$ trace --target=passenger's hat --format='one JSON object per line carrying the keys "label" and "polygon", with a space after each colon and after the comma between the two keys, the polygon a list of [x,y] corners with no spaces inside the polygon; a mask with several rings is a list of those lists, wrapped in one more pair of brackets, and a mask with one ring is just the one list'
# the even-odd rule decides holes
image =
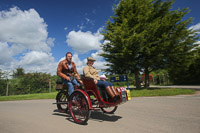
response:
{"label": "passenger's hat", "polygon": [[92,57],[88,57],[87,60],[90,61],[97,61]]}

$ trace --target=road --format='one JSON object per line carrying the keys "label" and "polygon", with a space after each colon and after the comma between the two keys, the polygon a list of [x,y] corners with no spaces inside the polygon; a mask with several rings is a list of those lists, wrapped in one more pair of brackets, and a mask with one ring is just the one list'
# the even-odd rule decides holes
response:
{"label": "road", "polygon": [[133,98],[129,101],[125,103],[120,105],[115,113],[111,115],[104,114],[100,111],[95,112],[93,111],[87,125],[81,125],[74,123],[72,119],[69,114],[65,113],[60,113],[56,110],[56,106],[52,104],[56,100],[34,100],[16,101],[12,101],[0,102],[0,132],[3,133],[68,133],[66,132],[77,133],[83,132],[90,133],[112,133],[110,132],[119,133],[185,133],[200,133],[200,94],[198,93],[194,95],[167,96],[161,97],[145,97]]}

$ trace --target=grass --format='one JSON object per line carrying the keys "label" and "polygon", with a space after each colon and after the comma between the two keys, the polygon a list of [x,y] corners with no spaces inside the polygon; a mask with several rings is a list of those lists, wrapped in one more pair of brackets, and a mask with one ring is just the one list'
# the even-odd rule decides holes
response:
{"label": "grass", "polygon": [[[150,88],[148,89],[143,89],[139,90],[133,89],[131,91],[131,97],[135,97],[152,96],[169,96],[178,95],[189,94],[193,94],[196,92],[193,90],[189,89],[185,89],[169,88]],[[41,99],[55,99],[58,92],[53,92],[51,93],[44,93],[34,94],[20,95],[4,96],[0,96],[0,101],[9,101],[20,100],[24,100]]]}
{"label": "grass", "polygon": [[43,93],[33,94],[19,95],[4,96],[0,96],[0,101],[8,101],[21,100],[25,100],[40,99],[55,99],[57,94],[57,92],[54,92],[50,93]]}
{"label": "grass", "polygon": [[179,95],[190,94],[194,94],[195,92],[195,90],[190,89],[186,89],[170,88],[149,88],[151,89],[146,89],[136,90],[132,89],[134,90],[131,90],[131,96],[134,97],[138,97],[149,96],[147,97],[152,96],[170,96]]}

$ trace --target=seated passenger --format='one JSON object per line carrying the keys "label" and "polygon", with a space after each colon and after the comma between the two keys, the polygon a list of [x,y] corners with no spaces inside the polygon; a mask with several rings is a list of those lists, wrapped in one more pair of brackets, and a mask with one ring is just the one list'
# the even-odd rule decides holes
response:
{"label": "seated passenger", "polygon": [[100,76],[99,76],[98,72],[93,66],[95,59],[92,57],[88,57],[87,60],[87,64],[83,69],[83,73],[85,77],[93,78],[96,85],[101,88],[104,88],[109,95],[111,96],[112,100],[112,102],[114,102],[120,99],[119,93],[117,91],[111,82],[106,81],[102,80],[100,80]]}

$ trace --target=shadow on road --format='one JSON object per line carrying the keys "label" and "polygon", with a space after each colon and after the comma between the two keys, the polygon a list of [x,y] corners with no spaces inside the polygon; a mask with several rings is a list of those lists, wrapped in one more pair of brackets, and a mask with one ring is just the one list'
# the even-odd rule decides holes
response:
{"label": "shadow on road", "polygon": [[54,110],[54,113],[51,115],[55,115],[65,117],[71,117],[69,110],[68,112],[61,112],[58,110]]}
{"label": "shadow on road", "polygon": [[122,118],[123,117],[112,114],[106,114],[102,112],[96,111],[94,111],[91,113],[90,120],[98,121],[99,122],[108,121],[113,122],[117,121],[117,120]]}
{"label": "shadow on road", "polygon": [[[114,122],[122,118],[123,117],[112,114],[106,114],[102,112],[98,111],[92,111],[89,119],[90,120],[101,122],[106,121]],[[61,112],[58,110],[54,110],[54,113],[52,115],[60,116],[63,117],[67,117],[65,118],[69,121],[77,124],[78,123],[74,122],[73,118],[72,118],[70,113],[69,111],[65,112]]]}

